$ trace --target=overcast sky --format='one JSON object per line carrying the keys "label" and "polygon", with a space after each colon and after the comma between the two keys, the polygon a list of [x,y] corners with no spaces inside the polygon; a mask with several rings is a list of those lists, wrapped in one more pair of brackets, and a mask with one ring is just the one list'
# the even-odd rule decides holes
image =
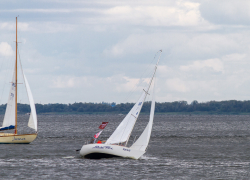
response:
{"label": "overcast sky", "polygon": [[0,105],[4,102],[10,83],[13,69],[15,46],[15,17],[19,15],[18,20],[18,33],[20,57],[36,103],[63,103],[86,102],[135,102],[139,97],[146,80],[152,75],[155,54],[161,49],[163,50],[157,74],[157,102],[169,102],[183,100],[190,102],[196,100],[200,102],[228,100],[250,100],[250,1],[240,0],[205,0],[201,1],[171,0],[143,0],[139,1],[95,0],[91,1],[83,0],[0,0],[0,99]]}

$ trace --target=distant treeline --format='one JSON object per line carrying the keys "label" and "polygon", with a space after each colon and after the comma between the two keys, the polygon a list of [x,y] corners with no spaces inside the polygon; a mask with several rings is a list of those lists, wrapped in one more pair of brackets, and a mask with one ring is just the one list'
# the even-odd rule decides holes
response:
{"label": "distant treeline", "polygon": [[[156,103],[155,112],[159,113],[180,112],[184,112],[188,113],[195,112],[202,112],[225,113],[250,113],[250,101],[244,101],[231,100],[227,101],[217,101],[203,102],[199,103],[198,101],[193,101],[190,105],[185,101],[166,102],[162,103]],[[124,103],[118,104],[112,107],[110,104],[96,103],[81,103],[65,104],[61,104],[55,103],[57,104],[36,104],[37,113],[127,113],[133,107],[134,103]],[[30,106],[26,104],[18,104],[18,113],[30,113]],[[141,111],[144,112],[149,112],[151,104],[150,102],[145,102]],[[0,113],[2,114],[5,112],[6,104],[4,105],[0,105]]]}

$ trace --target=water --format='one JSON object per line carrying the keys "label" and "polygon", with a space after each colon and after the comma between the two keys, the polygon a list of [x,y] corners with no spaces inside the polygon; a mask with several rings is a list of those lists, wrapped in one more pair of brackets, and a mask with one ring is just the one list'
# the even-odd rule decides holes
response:
{"label": "water", "polygon": [[[104,140],[112,133],[124,116],[114,115],[39,115],[39,134],[37,139],[29,145],[10,145],[4,144],[0,145],[0,179],[157,179],[233,179],[250,179],[250,116],[246,115],[236,116],[238,115],[195,115],[191,116],[179,115],[156,115],[155,118],[150,144],[147,152],[141,159],[137,160],[118,158],[96,160],[92,160],[81,158],[76,150],[81,148],[84,143],[98,131],[98,127],[102,121],[108,121],[110,122],[101,136]],[[131,140],[140,134],[148,121],[148,115],[141,115],[135,127]],[[20,120],[28,119],[28,116],[21,115]],[[24,124],[20,124],[21,131],[27,131],[22,127]]]}

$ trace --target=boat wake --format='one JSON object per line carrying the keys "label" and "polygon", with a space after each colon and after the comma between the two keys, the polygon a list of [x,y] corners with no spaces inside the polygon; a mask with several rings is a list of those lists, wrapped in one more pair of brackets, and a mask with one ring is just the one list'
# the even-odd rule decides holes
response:
{"label": "boat wake", "polygon": [[157,160],[159,158],[147,156],[144,155],[140,157],[140,160]]}
{"label": "boat wake", "polygon": [[65,159],[72,159],[76,157],[74,156],[68,156],[64,157],[61,158]]}

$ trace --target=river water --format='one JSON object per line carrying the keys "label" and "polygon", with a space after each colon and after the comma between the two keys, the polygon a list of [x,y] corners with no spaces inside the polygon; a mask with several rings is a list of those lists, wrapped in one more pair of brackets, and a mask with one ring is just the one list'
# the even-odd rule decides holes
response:
{"label": "river water", "polygon": [[[142,158],[137,160],[117,158],[94,160],[81,158],[77,151],[91,137],[98,132],[98,127],[102,121],[108,121],[109,123],[104,131],[101,135],[101,139],[107,139],[115,129],[125,115],[38,115],[38,125],[39,131],[38,138],[29,145],[0,144],[0,179],[157,179],[233,179],[250,179],[250,115],[155,115],[154,125],[148,150]],[[137,122],[135,128],[131,137],[131,141],[141,133],[146,125],[149,117],[148,115],[141,115]],[[27,131],[23,127],[29,117],[21,114],[19,117],[21,131]]]}

